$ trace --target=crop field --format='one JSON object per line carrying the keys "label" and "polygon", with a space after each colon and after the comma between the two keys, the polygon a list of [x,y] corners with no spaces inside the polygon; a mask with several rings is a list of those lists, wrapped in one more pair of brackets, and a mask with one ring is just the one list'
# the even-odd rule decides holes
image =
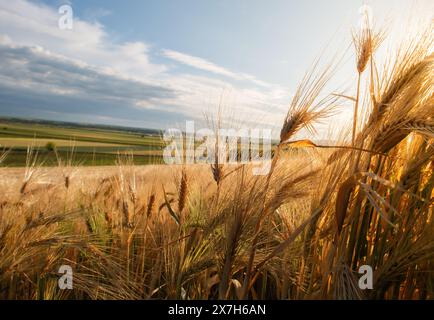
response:
{"label": "crop field", "polygon": [[161,163],[163,142],[158,133],[149,134],[111,129],[91,128],[85,128],[55,124],[44,124],[29,121],[23,122],[16,120],[0,119],[0,148],[9,150],[9,154],[3,165],[10,166],[25,166],[28,148],[34,149],[38,154],[40,164],[46,166],[57,165],[59,158],[66,158],[78,165],[114,165],[118,156],[127,154],[133,155],[135,164],[144,164]]}
{"label": "crop field", "polygon": [[[0,125],[0,142],[5,146],[0,157],[0,299],[283,299],[434,299],[434,217],[433,213],[434,159],[433,33],[431,28],[391,55],[390,62],[378,73],[374,52],[381,43],[382,33],[364,33],[355,35],[356,58],[354,96],[326,92],[326,85],[333,75],[333,68],[309,71],[296,90],[281,125],[280,139],[273,151],[269,171],[262,175],[252,174],[253,162],[228,164],[216,157],[212,163],[181,165],[138,165],[161,157],[161,140],[157,135],[100,128],[81,128],[1,120]],[[313,131],[318,122],[328,120],[342,99],[351,101],[354,111],[352,125],[334,145],[322,145],[307,139],[294,139],[301,129]],[[73,287],[67,291],[59,287],[59,266],[68,265],[73,271]],[[361,278],[360,270],[372,270],[371,277]],[[215,143],[215,154],[219,154],[220,145]]]}
{"label": "crop field", "polygon": [[[0,32],[0,121],[0,300],[163,300],[178,307],[178,300],[217,300],[215,306],[223,306],[225,300],[259,300],[265,305],[271,300],[434,300],[434,21],[431,16],[428,25],[401,42],[387,37],[399,35],[400,30],[370,24],[368,13],[344,44],[326,46],[338,52],[330,58],[323,50],[306,71],[304,59],[311,54],[302,43],[325,27],[334,28],[334,9],[344,8],[344,1],[311,2],[273,1],[251,10],[259,1],[242,1],[237,6],[221,0],[207,11],[224,10],[224,18],[209,19],[204,8],[213,1],[187,2],[171,1],[169,6],[143,1],[120,3],[114,12],[78,1],[66,1],[60,11],[51,4],[59,1],[0,1],[0,26],[17,28]],[[220,87],[234,92],[234,112],[225,110],[224,92],[204,117],[209,129],[193,125]],[[78,6],[74,30],[63,30],[63,19],[49,27],[69,4]],[[166,131],[120,127],[127,122],[167,128],[177,121],[186,121],[185,131]],[[287,48],[288,60],[282,61],[273,54]],[[370,316],[365,304],[351,310]],[[311,24],[311,11],[325,19]],[[282,82],[283,70],[292,70],[291,78]],[[292,26],[293,37],[286,36],[283,27]],[[107,125],[79,123],[80,119],[87,119]],[[46,115],[59,121],[33,120]],[[129,24],[135,15],[141,20],[139,25]],[[45,41],[30,42],[47,33]],[[120,312],[130,311],[128,305],[121,305]],[[123,11],[127,24],[119,24]],[[223,25],[228,33],[215,32]],[[273,47],[274,37],[283,43]],[[273,14],[264,12],[270,4]],[[72,303],[60,312],[69,312]],[[196,55],[210,53],[206,59]],[[274,27],[280,16],[281,26]],[[308,312],[311,305],[301,305]]]}

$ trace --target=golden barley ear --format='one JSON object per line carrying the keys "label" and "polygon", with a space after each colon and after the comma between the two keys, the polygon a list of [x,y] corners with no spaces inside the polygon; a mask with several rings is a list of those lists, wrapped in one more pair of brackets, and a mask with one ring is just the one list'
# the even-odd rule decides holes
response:
{"label": "golden barley ear", "polygon": [[155,194],[152,194],[149,198],[146,211],[146,215],[148,218],[152,216],[155,210]]}
{"label": "golden barley ear", "polygon": [[66,190],[67,189],[69,189],[70,183],[70,178],[69,176],[65,176],[64,182]]}
{"label": "golden barley ear", "polygon": [[185,167],[184,169],[183,167],[181,175],[181,179],[179,188],[178,203],[178,213],[181,214],[186,204],[187,199],[188,195],[188,179],[186,171]]}
{"label": "golden barley ear", "polygon": [[223,166],[218,164],[212,164],[211,167],[211,169],[213,176],[214,181],[219,185],[221,182],[224,176],[223,173]]}
{"label": "golden barley ear", "polygon": [[335,217],[337,228],[337,233],[340,234],[342,230],[343,224],[346,216],[348,205],[349,207],[351,193],[354,188],[356,184],[356,180],[355,176],[351,176],[340,185],[336,198]]}
{"label": "golden barley ear", "polygon": [[291,102],[280,132],[280,144],[285,143],[295,134],[303,128],[311,133],[315,133],[314,123],[319,122],[333,115],[337,104],[341,97],[332,94],[321,97],[321,94],[326,85],[331,78],[335,71],[335,66],[332,64],[327,65],[322,71],[318,72],[318,67],[319,61],[316,61],[311,71],[306,73],[301,83],[298,87]]}
{"label": "golden barley ear", "polygon": [[313,147],[317,147],[317,145],[310,140],[306,139],[304,139],[302,140],[292,141],[285,143],[285,146],[292,148],[300,148]]}
{"label": "golden barley ear", "polygon": [[374,53],[382,43],[385,37],[385,31],[381,30],[377,32],[374,31],[370,28],[366,28],[357,33],[352,34],[354,46],[356,51],[357,65],[357,70],[359,74],[364,72],[368,64]]}
{"label": "golden barley ear", "polygon": [[181,224],[180,216],[174,211],[171,205],[171,203],[172,201],[168,199],[167,194],[163,184],[162,189],[163,189],[164,203],[160,206],[160,210],[165,207],[167,207],[168,210],[170,215],[174,220],[179,227]]}

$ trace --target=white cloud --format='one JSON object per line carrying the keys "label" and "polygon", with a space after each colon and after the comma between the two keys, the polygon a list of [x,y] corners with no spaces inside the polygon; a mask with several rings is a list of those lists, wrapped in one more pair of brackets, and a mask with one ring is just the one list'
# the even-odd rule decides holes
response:
{"label": "white cloud", "polygon": [[258,80],[257,78],[251,75],[243,73],[239,73],[233,72],[227,69],[217,65],[203,58],[197,57],[176,51],[166,49],[161,52],[166,57],[173,60],[197,69],[198,69],[210,72],[215,74],[224,76],[235,80],[244,81],[242,80],[248,81],[260,86],[267,87],[271,87],[271,85],[263,81]]}
{"label": "white cloud", "polygon": [[162,52],[164,56],[171,59],[176,61],[198,69],[204,70],[210,72],[228,77],[239,80],[240,76],[237,74],[215,64],[204,59],[179,52],[171,50],[163,50]]}
{"label": "white cloud", "polygon": [[[72,98],[88,99],[90,105],[107,105],[106,118],[117,119],[109,115],[118,111],[108,106],[114,105],[125,109],[125,116],[137,121],[135,110],[139,109],[145,112],[159,111],[159,125],[169,122],[173,117],[169,114],[181,114],[188,118],[200,118],[203,111],[217,106],[220,96],[224,94],[239,118],[248,118],[275,125],[280,125],[285,105],[288,99],[286,91],[281,87],[266,83],[249,74],[232,71],[204,59],[171,50],[159,50],[144,42],[115,43],[99,22],[88,22],[75,17],[73,30],[59,30],[57,22],[59,15],[56,8],[21,0],[10,1],[0,0],[0,86],[8,87],[14,82],[21,91],[27,90],[29,100],[37,90],[40,95],[46,92],[48,96],[66,96]],[[152,62],[152,55],[160,53],[178,63],[206,71],[207,75],[200,76],[187,73],[174,73],[168,65]],[[0,111],[9,108],[0,101]],[[93,115],[94,110],[88,109],[89,116]]]}
{"label": "white cloud", "polygon": [[111,41],[103,26],[96,22],[85,22],[74,15],[74,25],[73,30],[60,30],[57,22],[60,16],[54,8],[41,4],[36,4],[21,0],[12,1],[0,0],[0,33],[7,35],[16,45],[40,46],[49,51],[98,67],[111,70],[129,77],[136,78],[152,75],[165,71],[165,67],[150,63],[148,54],[149,48],[147,44],[139,42],[118,44]]}

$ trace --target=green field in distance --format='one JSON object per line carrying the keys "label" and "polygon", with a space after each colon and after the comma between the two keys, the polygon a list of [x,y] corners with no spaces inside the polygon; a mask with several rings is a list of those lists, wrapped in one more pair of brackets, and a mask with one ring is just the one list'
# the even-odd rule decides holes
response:
{"label": "green field in distance", "polygon": [[54,166],[58,164],[58,159],[71,160],[74,165],[114,165],[120,155],[132,155],[135,164],[155,164],[162,163],[162,152],[164,145],[160,133],[156,130],[139,129],[104,126],[95,126],[45,121],[36,121],[13,119],[0,119],[0,150],[10,150],[2,166],[12,167],[25,165],[27,151],[30,146],[38,155],[38,164],[45,166]]}

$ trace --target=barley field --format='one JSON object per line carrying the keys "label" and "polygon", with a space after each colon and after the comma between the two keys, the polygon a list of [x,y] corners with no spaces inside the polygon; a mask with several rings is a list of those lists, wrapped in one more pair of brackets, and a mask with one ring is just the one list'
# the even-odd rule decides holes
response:
{"label": "barley field", "polygon": [[[385,37],[384,33],[366,32],[354,35],[358,81],[354,86],[355,96],[324,92],[329,79],[333,76],[333,68],[308,72],[295,93],[282,126],[279,143],[274,149],[270,172],[264,176],[252,175],[251,164],[232,165],[216,162],[212,164],[137,166],[131,156],[118,156],[116,165],[108,167],[80,167],[65,159],[52,168],[40,167],[36,151],[28,149],[25,168],[0,168],[0,299],[434,299],[434,261],[433,172],[434,160],[433,33],[431,29],[399,48],[390,59],[391,63],[383,67],[376,64],[375,52]],[[352,126],[334,145],[321,145],[309,140],[293,140],[294,135],[302,129],[314,130],[318,122],[326,122],[340,100],[349,100],[354,107]],[[60,265],[70,265],[73,271],[73,290],[60,290],[58,284]],[[359,267],[369,265],[373,271],[373,286],[366,291],[359,287]],[[9,152],[5,147],[0,160],[5,162]]]}

